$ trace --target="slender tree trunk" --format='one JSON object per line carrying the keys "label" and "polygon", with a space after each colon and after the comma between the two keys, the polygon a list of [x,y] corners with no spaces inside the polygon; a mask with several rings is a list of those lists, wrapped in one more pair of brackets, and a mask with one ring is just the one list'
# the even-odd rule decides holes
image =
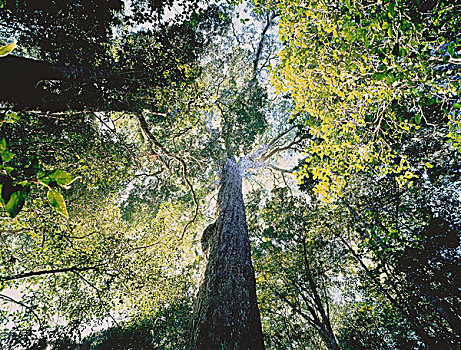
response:
{"label": "slender tree trunk", "polygon": [[340,348],[332,332],[332,330],[325,327],[324,329],[325,330],[320,332],[320,335],[324,343],[329,350],[340,350]]}
{"label": "slender tree trunk", "polygon": [[[331,350],[338,350],[340,349],[335,337],[331,324],[329,316],[325,311],[320,295],[318,291],[317,286],[312,275],[310,266],[307,257],[307,250],[306,241],[304,238],[303,243],[303,255],[304,260],[305,274],[309,284],[315,304],[316,308],[320,314],[321,319],[317,318],[320,331],[320,335],[326,346]],[[329,302],[326,299],[325,302]]]}
{"label": "slender tree trunk", "polygon": [[230,350],[250,350],[264,349],[259,311],[256,298],[256,286],[250,251],[250,246],[242,192],[242,180],[238,166],[234,160],[226,159],[222,166],[221,182],[218,197],[217,220],[205,230],[202,239],[202,247],[206,260],[206,265],[203,278],[200,285],[194,308],[191,325],[191,349]]}
{"label": "slender tree trunk", "polygon": [[388,291],[383,285],[370,271],[362,260],[354,250],[345,240],[341,235],[337,235],[342,242],[356,259],[362,267],[370,279],[375,285],[386,297],[391,303],[400,313],[402,317],[406,319],[409,325],[421,339],[424,343],[426,348],[431,350],[435,350],[446,349],[445,345],[437,344],[435,339],[431,337],[423,327],[418,320],[418,316],[414,310],[410,308],[406,310],[403,305],[399,304],[395,298],[390,295]]}

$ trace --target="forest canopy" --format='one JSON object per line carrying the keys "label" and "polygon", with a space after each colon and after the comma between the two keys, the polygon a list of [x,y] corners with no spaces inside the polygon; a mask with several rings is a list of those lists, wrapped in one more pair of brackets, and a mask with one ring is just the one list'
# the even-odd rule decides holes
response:
{"label": "forest canopy", "polygon": [[460,261],[461,197],[461,5],[449,0],[363,0],[153,1],[0,1],[0,349],[461,349]]}

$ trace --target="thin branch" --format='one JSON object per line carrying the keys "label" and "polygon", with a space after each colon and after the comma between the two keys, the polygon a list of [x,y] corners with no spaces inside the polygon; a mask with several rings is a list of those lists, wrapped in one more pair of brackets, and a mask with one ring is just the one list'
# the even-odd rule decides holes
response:
{"label": "thin branch", "polygon": [[183,159],[182,159],[178,157],[174,157],[181,163],[182,167],[184,180],[185,180],[192,194],[195,207],[193,218],[185,225],[181,236],[181,240],[183,239],[188,227],[195,221],[198,215],[199,207],[199,203],[196,194],[192,185],[190,181],[187,176],[187,168],[186,164]]}
{"label": "thin branch", "polygon": [[78,272],[74,271],[73,273],[78,277],[81,279],[86,283],[92,288],[95,290],[98,297],[101,302],[101,303],[107,314],[115,323],[117,322],[113,316],[111,315],[110,311],[107,307],[105,302],[104,302],[101,293],[102,295],[102,291],[98,288],[92,283],[85,278],[80,274]]}
{"label": "thin branch", "polygon": [[179,137],[185,134],[191,130],[196,126],[194,125],[192,126],[186,127],[186,128],[171,135],[171,138],[174,142],[174,139]]}
{"label": "thin branch", "polygon": [[255,58],[253,62],[253,75],[256,76],[257,72],[258,65],[262,51],[263,46],[265,37],[267,32],[271,25],[272,21],[276,16],[276,14],[275,13],[271,15],[268,12],[267,17],[267,19],[266,24],[262,31]]}
{"label": "thin branch", "polygon": [[160,175],[162,172],[163,174],[164,169],[161,169],[153,173],[147,173],[135,174],[134,177],[142,177],[140,176],[152,177]]}
{"label": "thin branch", "polygon": [[286,150],[293,149],[291,148],[301,140],[298,140],[294,139],[293,141],[288,144],[284,146],[278,147],[273,149],[269,152],[262,155],[258,160],[263,162],[271,157],[275,154]]}
{"label": "thin branch", "polygon": [[167,169],[171,172],[171,169],[167,162],[163,158],[163,157],[156,152],[153,148],[151,142],[156,146],[162,151],[164,155],[168,156],[169,154],[162,144],[156,139],[149,129],[147,122],[144,117],[141,111],[137,111],[135,114],[138,121],[139,126],[146,142],[150,152],[153,156],[157,156],[165,167]]}
{"label": "thin branch", "polygon": [[9,276],[0,276],[0,281],[8,281],[20,279],[37,276],[51,274],[71,272],[87,271],[91,270],[95,270],[102,266],[102,265],[103,264],[89,267],[79,267],[75,266],[66,268],[35,271]]}
{"label": "thin branch", "polygon": [[0,294],[0,298],[1,298],[10,302],[14,303],[23,307],[32,313],[37,320],[38,320],[40,328],[42,328],[41,320],[39,316],[37,315],[33,309],[33,307],[27,305],[6,295]]}
{"label": "thin branch", "polygon": [[[268,164],[267,166],[271,169],[281,172],[283,175],[283,173],[292,174],[294,170],[292,169],[286,169],[278,167],[272,164]],[[285,179],[284,180],[285,182]]]}
{"label": "thin branch", "polygon": [[297,125],[293,125],[293,126],[275,136],[271,141],[257,150],[253,153],[245,157],[246,158],[254,160],[255,159],[261,159],[268,150],[277,142],[291,131],[297,127],[299,126]]}
{"label": "thin branch", "polygon": [[24,229],[10,230],[6,230],[0,231],[0,235],[5,234],[5,235],[10,234],[19,234],[24,233],[30,231],[30,229],[28,229],[22,228]]}
{"label": "thin branch", "polygon": [[276,142],[289,133],[289,132],[298,127],[298,125],[294,124],[296,125],[293,125],[289,128],[286,130],[282,132],[276,136],[269,142],[268,147],[272,147]]}
{"label": "thin branch", "polygon": [[185,225],[181,236],[181,240],[182,240],[190,224],[192,224],[196,219],[198,215],[199,207],[199,203],[194,189],[192,184],[187,176],[187,167],[186,163],[183,159],[176,155],[171,155],[166,149],[155,137],[150,131],[147,122],[141,112],[137,111],[135,114],[144,137],[152,154],[158,156],[167,169],[171,172],[171,168],[161,155],[158,155],[154,150],[152,146],[149,141],[150,141],[161,150],[163,154],[167,157],[175,159],[180,163],[182,170],[182,175],[185,181],[191,192],[193,199],[195,207],[193,218]]}
{"label": "thin branch", "polygon": [[[115,126],[112,129],[101,117],[100,118],[96,112],[90,109],[91,114],[97,118],[112,134],[116,137],[124,149],[126,150],[127,154],[132,155],[133,153],[131,149],[120,139],[120,135],[117,132]],[[134,157],[133,158],[136,162],[136,158]]]}

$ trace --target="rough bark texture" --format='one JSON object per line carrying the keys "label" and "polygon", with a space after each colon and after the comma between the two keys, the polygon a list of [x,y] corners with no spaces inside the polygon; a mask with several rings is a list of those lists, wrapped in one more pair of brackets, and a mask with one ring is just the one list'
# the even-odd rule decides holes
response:
{"label": "rough bark texture", "polygon": [[60,111],[70,109],[82,110],[85,106],[85,100],[97,99],[95,95],[96,90],[85,87],[88,91],[87,96],[76,96],[56,93],[43,88],[39,83],[44,81],[77,82],[82,87],[93,79],[97,73],[86,68],[74,66],[55,65],[45,62],[26,58],[9,55],[10,56],[0,58],[0,72],[2,83],[0,86],[0,101],[11,103],[17,110],[28,109],[36,109],[50,111]]}
{"label": "rough bark texture", "polygon": [[191,349],[211,349],[215,350],[224,349],[264,349],[259,311],[257,304],[254,272],[251,259],[249,239],[242,193],[242,180],[238,166],[232,159],[226,159],[222,167],[221,183],[218,198],[217,220],[206,229],[202,237],[202,247],[206,260],[206,266],[197,297],[191,324]]}

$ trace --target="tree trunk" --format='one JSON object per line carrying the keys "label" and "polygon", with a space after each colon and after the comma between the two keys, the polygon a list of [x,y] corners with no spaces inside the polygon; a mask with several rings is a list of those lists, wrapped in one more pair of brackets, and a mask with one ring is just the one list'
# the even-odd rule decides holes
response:
{"label": "tree trunk", "polygon": [[194,307],[191,325],[191,349],[230,350],[250,350],[264,349],[259,311],[257,304],[255,279],[250,252],[250,246],[242,192],[242,180],[238,166],[234,160],[226,159],[222,166],[221,181],[218,197],[216,221],[205,230],[202,237],[202,248],[207,262]]}
{"label": "tree trunk", "polygon": [[[55,65],[47,62],[9,55],[0,59],[0,74],[1,78],[0,91],[0,101],[6,102],[12,104],[16,110],[36,109],[48,111],[60,111],[68,109],[82,110],[85,106],[84,102],[80,100],[81,96],[65,96],[51,91],[40,86],[39,82],[44,81],[54,81],[74,83],[78,82],[81,87],[95,77],[96,73],[88,68],[73,66]],[[92,91],[94,100],[94,91]]]}
{"label": "tree trunk", "polygon": [[[331,324],[329,316],[325,310],[322,301],[312,274],[309,262],[308,263],[306,241],[304,238],[303,243],[303,256],[305,271],[305,275],[310,287],[314,301],[315,307],[320,314],[320,318],[319,319],[312,308],[314,320],[318,321],[318,325],[320,332],[321,337],[328,349],[333,350],[338,350],[340,349],[335,337]],[[323,302],[328,303],[328,301],[326,300]]]}

